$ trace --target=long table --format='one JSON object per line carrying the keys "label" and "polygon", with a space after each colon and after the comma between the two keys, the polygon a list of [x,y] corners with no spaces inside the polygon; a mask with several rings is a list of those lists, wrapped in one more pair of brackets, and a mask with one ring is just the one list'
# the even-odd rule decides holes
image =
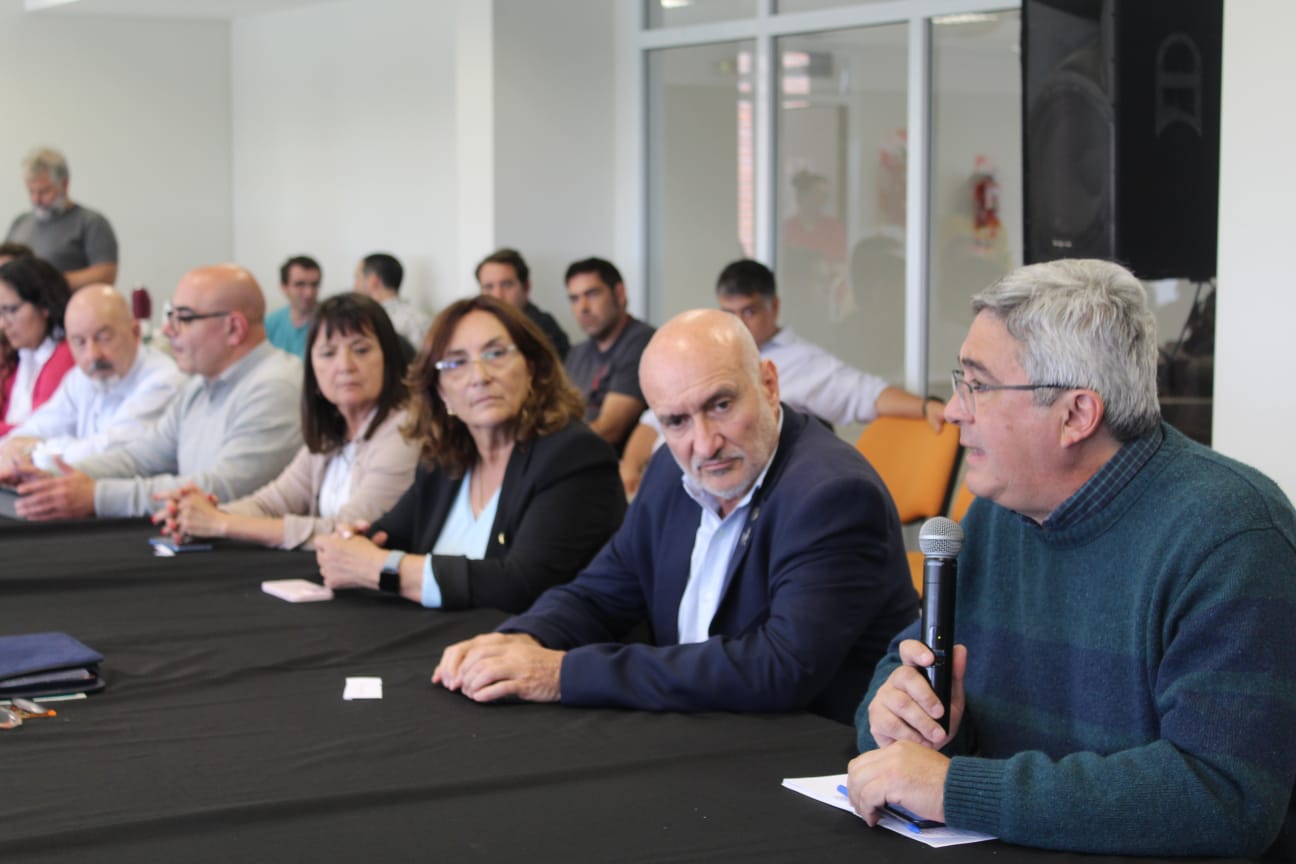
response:
{"label": "long table", "polygon": [[[102,652],[108,689],[83,701],[59,704],[59,717],[29,720],[20,730],[0,733],[4,791],[0,796],[0,859],[33,862],[428,861],[822,861],[987,864],[1040,864],[1073,858],[998,842],[935,851],[779,787],[781,778],[841,772],[853,752],[853,729],[812,715],[659,714],[522,704],[480,705],[430,684],[429,676],[444,645],[494,627],[504,616],[492,609],[443,614],[374,593],[344,592],[328,603],[288,604],[259,591],[262,579],[315,576],[314,555],[219,543],[214,551],[156,559],[146,543],[152,526],[130,522],[28,530],[0,524],[0,634],[62,629]],[[360,674],[384,679],[381,701],[342,701],[344,680]]]}

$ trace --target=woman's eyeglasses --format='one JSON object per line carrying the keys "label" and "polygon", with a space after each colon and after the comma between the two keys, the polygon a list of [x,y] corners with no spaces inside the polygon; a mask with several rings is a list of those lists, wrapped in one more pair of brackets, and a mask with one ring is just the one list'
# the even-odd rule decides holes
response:
{"label": "woman's eyeglasses", "polygon": [[513,354],[519,351],[516,345],[489,347],[474,359],[466,354],[454,354],[436,362],[433,367],[447,380],[451,381],[463,378],[468,372],[472,363],[479,362],[488,370],[497,371],[505,367]]}

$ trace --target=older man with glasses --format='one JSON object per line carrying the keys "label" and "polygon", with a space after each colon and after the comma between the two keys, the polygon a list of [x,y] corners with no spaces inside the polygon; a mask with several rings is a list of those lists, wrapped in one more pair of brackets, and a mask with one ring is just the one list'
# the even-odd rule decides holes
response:
{"label": "older man with glasses", "polygon": [[912,626],[898,636],[878,668],[856,718],[862,754],[849,764],[849,797],[856,810],[873,824],[886,804],[900,804],[918,815],[1020,844],[1108,855],[1257,857],[1266,852],[1293,861],[1296,842],[1291,793],[1296,782],[1296,654],[1287,645],[1296,606],[1296,514],[1280,488],[1257,471],[1194,443],[1160,419],[1156,385],[1157,329],[1142,286],[1126,269],[1104,261],[1084,260],[1031,265],[1011,273],[973,299],[974,319],[962,348],[946,419],[959,425],[967,456],[967,485],[978,497],[964,520],[965,541],[959,555],[951,698],[943,706],[921,672],[937,659]]}
{"label": "older man with glasses", "polygon": [[52,397],[0,442],[0,482],[10,482],[35,465],[47,465],[55,454],[72,463],[128,442],[143,433],[162,414],[185,380],[170,357],[153,347],[141,343],[139,323],[134,320],[129,301],[109,285],[89,285],[72,295],[63,314],[67,343],[77,366],[64,379]]}
{"label": "older man with glasses", "polygon": [[298,410],[303,369],[299,360],[267,343],[264,325],[265,301],[256,279],[245,269],[231,264],[194,269],[182,278],[169,305],[163,332],[170,341],[179,369],[193,376],[150,432],[126,444],[62,469],[62,474],[34,479],[19,486],[18,514],[29,519],[146,515],[153,509],[155,496],[189,483],[210,491],[222,502],[246,495],[278,475],[302,443]]}

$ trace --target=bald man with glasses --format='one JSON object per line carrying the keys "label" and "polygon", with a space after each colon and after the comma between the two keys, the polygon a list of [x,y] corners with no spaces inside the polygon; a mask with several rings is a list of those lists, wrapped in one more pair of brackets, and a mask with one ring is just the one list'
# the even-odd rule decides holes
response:
{"label": "bald man with glasses", "polygon": [[20,485],[17,512],[24,518],[38,520],[100,516],[139,516],[151,513],[158,495],[191,483],[227,501],[249,494],[279,474],[302,444],[299,409],[302,368],[300,360],[270,345],[264,328],[265,302],[260,287],[249,271],[235,265],[218,265],[191,270],[181,280],[167,309],[163,333],[169,340],[179,369],[193,376],[150,432],[127,444],[69,466],[60,463],[61,475],[40,477]]}

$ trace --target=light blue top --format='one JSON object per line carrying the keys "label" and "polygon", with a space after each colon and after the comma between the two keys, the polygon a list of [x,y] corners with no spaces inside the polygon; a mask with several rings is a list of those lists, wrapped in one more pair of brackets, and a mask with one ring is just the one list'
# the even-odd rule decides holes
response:
{"label": "light blue top", "polygon": [[[702,508],[690,559],[690,573],[678,610],[679,644],[700,643],[710,638],[709,630],[724,593],[729,566],[741,532],[747,525],[747,514],[753,497],[761,486],[777,452],[777,444],[751,487],[725,518],[719,515],[721,501],[694,482],[686,471],[681,478],[684,491]],[[782,418],[781,410],[777,427],[781,434]]]}
{"label": "light blue top", "polygon": [[498,506],[500,490],[496,490],[479,515],[474,518],[469,497],[472,474],[470,469],[465,475],[431,554],[425,556],[422,590],[422,606],[430,608],[440,608],[442,601],[442,594],[433,572],[432,560],[434,555],[462,556],[474,560],[483,560],[488,545]]}

